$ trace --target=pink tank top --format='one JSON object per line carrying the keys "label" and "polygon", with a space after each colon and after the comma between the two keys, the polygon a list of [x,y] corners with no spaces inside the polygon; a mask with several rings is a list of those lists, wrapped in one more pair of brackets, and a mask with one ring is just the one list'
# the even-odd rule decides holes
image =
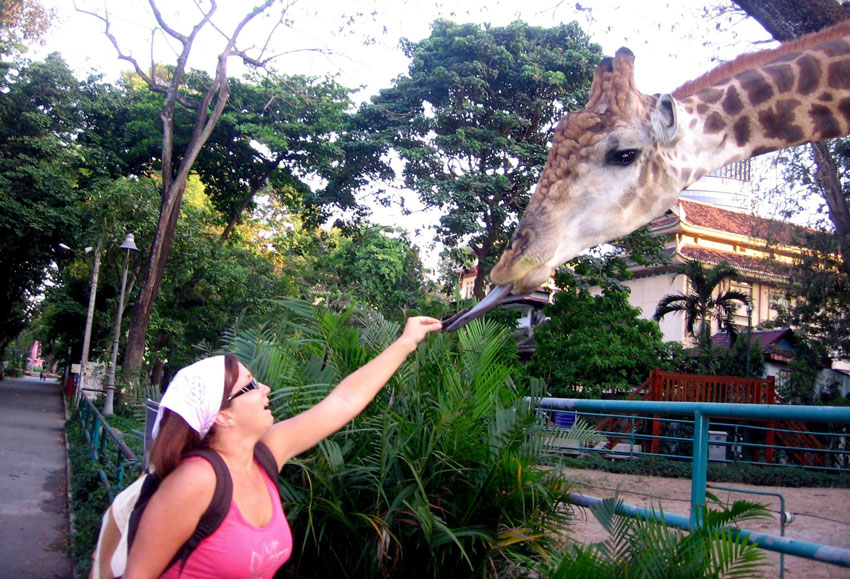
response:
{"label": "pink tank top", "polygon": [[[261,472],[272,501],[273,513],[270,522],[262,527],[256,527],[244,519],[235,502],[231,502],[230,508],[220,527],[211,535],[203,540],[189,557],[181,573],[178,561],[161,576],[168,579],[237,578],[272,578],[277,570],[288,560],[292,549],[292,536],[277,490],[262,467]],[[204,460],[198,457],[188,460]]]}

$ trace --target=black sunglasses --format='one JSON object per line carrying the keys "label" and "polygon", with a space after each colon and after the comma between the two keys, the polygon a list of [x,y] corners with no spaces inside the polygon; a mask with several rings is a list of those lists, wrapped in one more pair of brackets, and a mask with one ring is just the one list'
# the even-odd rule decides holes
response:
{"label": "black sunglasses", "polygon": [[255,379],[252,379],[250,383],[239,390],[234,394],[228,397],[227,400],[228,403],[232,401],[233,399],[254,389],[258,389],[259,385]]}

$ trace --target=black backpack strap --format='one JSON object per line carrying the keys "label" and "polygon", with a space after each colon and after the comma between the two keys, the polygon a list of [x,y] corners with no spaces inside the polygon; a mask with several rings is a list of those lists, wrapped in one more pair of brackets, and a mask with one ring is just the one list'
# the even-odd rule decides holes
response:
{"label": "black backpack strap", "polygon": [[138,497],[129,517],[127,533],[127,547],[128,553],[136,535],[141,517],[150,499],[157,489],[161,481],[159,477],[153,473],[148,473],[143,483]]}
{"label": "black backpack strap", "polygon": [[274,456],[270,449],[262,441],[258,441],[254,448],[254,458],[260,465],[267,474],[276,487],[277,480],[280,474],[280,468],[277,464]]}
{"label": "black backpack strap", "polygon": [[184,567],[191,553],[197,548],[201,541],[216,531],[226,517],[232,501],[233,488],[232,479],[228,468],[221,456],[212,449],[199,449],[186,454],[184,458],[197,456],[205,459],[213,466],[216,476],[216,487],[212,498],[208,507],[200,519],[198,525],[192,535],[178,551],[166,568],[170,568],[175,562],[180,561],[180,571]]}

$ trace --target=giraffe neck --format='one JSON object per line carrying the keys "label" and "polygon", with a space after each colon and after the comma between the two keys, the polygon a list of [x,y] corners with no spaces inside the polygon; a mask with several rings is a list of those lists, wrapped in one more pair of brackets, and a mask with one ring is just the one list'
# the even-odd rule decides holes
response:
{"label": "giraffe neck", "polygon": [[690,91],[691,95],[680,97],[681,110],[685,111],[679,125],[686,129],[680,153],[684,166],[692,167],[688,181],[693,182],[705,173],[735,161],[796,145],[850,134],[850,22],[828,29],[826,34],[809,38],[810,45],[787,52],[768,51],[761,61],[740,70],[734,70],[725,78],[713,79],[707,74],[712,84],[703,88],[687,85],[674,94]]}

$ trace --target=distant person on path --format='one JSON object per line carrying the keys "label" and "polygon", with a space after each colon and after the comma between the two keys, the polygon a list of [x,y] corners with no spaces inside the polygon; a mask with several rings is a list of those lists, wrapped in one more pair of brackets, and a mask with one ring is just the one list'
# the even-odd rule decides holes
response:
{"label": "distant person on path", "polygon": [[[276,424],[269,408],[269,388],[255,380],[250,371],[231,355],[207,358],[178,371],[162,398],[154,430],[155,439],[150,460],[162,482],[144,511],[128,557],[125,579],[157,577],[271,577],[289,558],[292,548],[292,536],[282,509],[276,485],[254,459],[254,448],[265,445],[274,457],[278,470],[291,458],[307,450],[347,424],[365,408],[429,332],[442,328],[441,321],[427,317],[410,317],[401,336],[375,358],[344,379],[324,400],[305,412]],[[181,458],[197,448],[210,448],[222,457],[233,480],[233,500],[224,522],[192,552],[182,569],[179,561],[166,568],[175,555],[191,536],[212,499],[217,479],[211,463],[200,457]]]}
{"label": "distant person on path", "polygon": [[40,373],[40,378],[43,382],[45,380],[46,374],[44,370],[43,369]]}

